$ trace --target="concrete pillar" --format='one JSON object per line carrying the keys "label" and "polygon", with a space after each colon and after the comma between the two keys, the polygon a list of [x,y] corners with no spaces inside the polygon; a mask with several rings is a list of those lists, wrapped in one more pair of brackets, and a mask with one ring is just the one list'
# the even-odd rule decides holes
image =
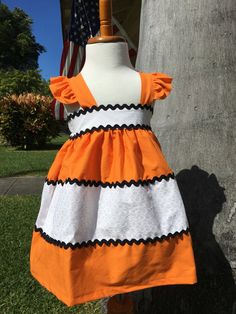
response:
{"label": "concrete pillar", "polygon": [[236,0],[219,1],[215,0],[182,0],[178,1],[164,0],[143,0],[141,12],[139,48],[135,69],[148,72],[163,72],[173,77],[173,88],[171,94],[164,100],[156,101],[154,113],[152,120],[152,127],[160,142],[165,156],[175,173],[186,206],[186,210],[192,232],[194,250],[196,259],[199,282],[195,287],[159,287],[153,290],[156,300],[154,313],[169,313],[169,309],[165,311],[165,305],[171,307],[174,303],[167,305],[173,298],[173,294],[180,298],[171,313],[187,313],[195,310],[199,313],[230,313],[236,309],[236,292],[235,288],[236,270],[236,147],[235,143],[236,133],[236,27],[235,22]]}

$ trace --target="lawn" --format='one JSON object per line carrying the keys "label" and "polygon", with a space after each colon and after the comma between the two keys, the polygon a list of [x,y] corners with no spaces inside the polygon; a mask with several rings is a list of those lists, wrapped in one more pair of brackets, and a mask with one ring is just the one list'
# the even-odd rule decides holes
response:
{"label": "lawn", "polygon": [[54,139],[49,143],[47,143],[43,149],[26,150],[21,150],[10,146],[0,145],[0,177],[13,176],[23,176],[27,175],[40,176],[46,176],[50,166],[57,152],[63,144],[68,138],[68,134],[63,134],[63,133]]}
{"label": "lawn", "polygon": [[1,227],[0,240],[1,244],[0,249],[0,256],[1,260],[0,265],[0,313],[4,314],[13,313],[32,313],[37,314],[48,313],[52,314],[57,313],[64,314],[68,313],[95,314],[102,314],[101,309],[100,300],[89,302],[83,305],[74,306],[69,308],[43,287],[34,279],[30,273],[29,266],[29,256],[32,232],[33,228],[39,208],[40,196],[2,196],[0,199],[0,215]]}

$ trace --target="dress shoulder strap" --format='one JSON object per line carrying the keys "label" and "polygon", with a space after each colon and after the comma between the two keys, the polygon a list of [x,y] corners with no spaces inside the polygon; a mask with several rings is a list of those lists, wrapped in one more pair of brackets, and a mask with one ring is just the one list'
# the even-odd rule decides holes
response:
{"label": "dress shoulder strap", "polygon": [[78,105],[78,104],[82,107],[90,107],[96,105],[96,101],[89,89],[81,74],[69,78],[65,76],[51,77],[49,87],[54,98],[61,102],[62,104],[71,105]]}
{"label": "dress shoulder strap", "polygon": [[90,107],[94,105],[97,105],[97,103],[95,99],[87,85],[81,73],[79,73],[79,74],[75,76],[70,78],[70,83],[71,87],[74,92],[79,103],[81,107]]}

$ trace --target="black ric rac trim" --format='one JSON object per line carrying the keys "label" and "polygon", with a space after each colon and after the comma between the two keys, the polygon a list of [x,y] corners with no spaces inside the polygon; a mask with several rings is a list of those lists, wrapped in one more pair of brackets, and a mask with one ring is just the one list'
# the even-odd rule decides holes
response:
{"label": "black ric rac trim", "polygon": [[157,181],[161,181],[164,180],[168,181],[170,178],[174,179],[175,177],[175,173],[171,173],[167,175],[162,175],[159,177],[156,176],[151,179],[143,180],[136,180],[138,181],[133,180],[127,181],[125,180],[121,182],[111,182],[113,183],[91,180],[79,180],[75,178],[74,179],[68,178],[64,181],[60,180],[49,180],[46,176],[45,181],[48,185],[54,185],[59,184],[63,185],[68,183],[72,185],[72,184],[76,184],[80,186],[82,185],[89,186],[94,186],[98,187],[99,186],[112,188],[113,187],[118,187],[116,186],[122,187],[126,186],[130,187],[132,185],[138,186],[142,185],[142,186],[146,185],[153,184]]}
{"label": "black ric rac trim", "polygon": [[40,235],[48,242],[55,245],[65,249],[71,248],[72,249],[87,247],[98,245],[101,246],[104,244],[108,246],[112,244],[115,246],[122,245],[122,246],[127,245],[125,244],[131,245],[135,244],[138,245],[142,243],[145,244],[159,242],[185,234],[187,235],[190,231],[190,228],[184,229],[180,231],[181,232],[177,231],[174,233],[170,233],[167,235],[162,235],[161,237],[157,237],[144,239],[135,240],[137,239],[126,240],[128,239],[122,240],[118,239],[116,240],[112,239],[106,240],[107,239],[99,240],[95,240],[84,241],[81,243],[78,242],[74,244],[70,243],[66,243],[62,241],[54,239],[44,232],[42,228],[37,228],[36,224],[33,229],[37,232],[40,232]]}
{"label": "black ric rac trim", "polygon": [[120,125],[116,124],[113,126],[109,125],[105,126],[100,125],[99,127],[93,127],[90,129],[88,129],[88,128],[83,131],[82,131],[78,133],[73,134],[75,135],[70,135],[69,138],[71,140],[75,139],[89,132],[90,133],[91,133],[95,131],[105,130],[103,131],[111,130],[120,129],[118,130],[126,129],[130,130],[135,129],[143,129],[152,130],[151,126],[149,125],[144,125],[138,124],[136,125],[132,124],[128,125],[124,124]]}
{"label": "black ric rac trim", "polygon": [[108,104],[106,105],[102,104],[98,106],[96,105],[90,106],[92,107],[87,107],[81,110],[81,109],[68,115],[67,118],[67,122],[76,117],[78,117],[81,115],[85,115],[86,113],[90,113],[94,111],[98,111],[102,110],[106,111],[108,110],[112,110],[121,109],[119,110],[126,109],[130,110],[133,109],[142,109],[151,110],[149,111],[153,112],[153,107],[149,104],[142,104],[140,103],[135,105],[134,103],[128,104],[124,103],[126,104],[114,104],[116,105]]}

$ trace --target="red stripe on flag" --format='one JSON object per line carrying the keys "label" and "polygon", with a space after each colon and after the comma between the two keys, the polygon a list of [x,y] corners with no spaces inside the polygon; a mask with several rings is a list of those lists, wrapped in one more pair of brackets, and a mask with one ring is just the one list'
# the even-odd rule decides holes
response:
{"label": "red stripe on flag", "polygon": [[64,42],[63,49],[61,58],[60,69],[60,75],[62,75],[63,71],[65,65],[68,52],[70,46],[70,42],[67,40],[65,41]]}
{"label": "red stripe on flag", "polygon": [[75,44],[73,46],[73,51],[70,65],[69,70],[67,76],[68,77],[72,77],[74,73],[75,66],[78,52],[79,46]]}
{"label": "red stripe on flag", "polygon": [[117,33],[119,30],[119,28],[115,25],[117,24],[113,24],[112,28],[113,26],[113,34]]}
{"label": "red stripe on flag", "polygon": [[136,56],[137,54],[136,49],[135,51],[132,47],[130,50],[129,48],[129,56],[132,57]]}
{"label": "red stripe on flag", "polygon": [[56,99],[54,98],[51,103],[51,108],[53,116],[55,117],[55,107]]}
{"label": "red stripe on flag", "polygon": [[80,67],[79,72],[81,71],[84,65],[86,57],[86,51],[85,47],[82,47],[83,51],[83,54],[81,63]]}

